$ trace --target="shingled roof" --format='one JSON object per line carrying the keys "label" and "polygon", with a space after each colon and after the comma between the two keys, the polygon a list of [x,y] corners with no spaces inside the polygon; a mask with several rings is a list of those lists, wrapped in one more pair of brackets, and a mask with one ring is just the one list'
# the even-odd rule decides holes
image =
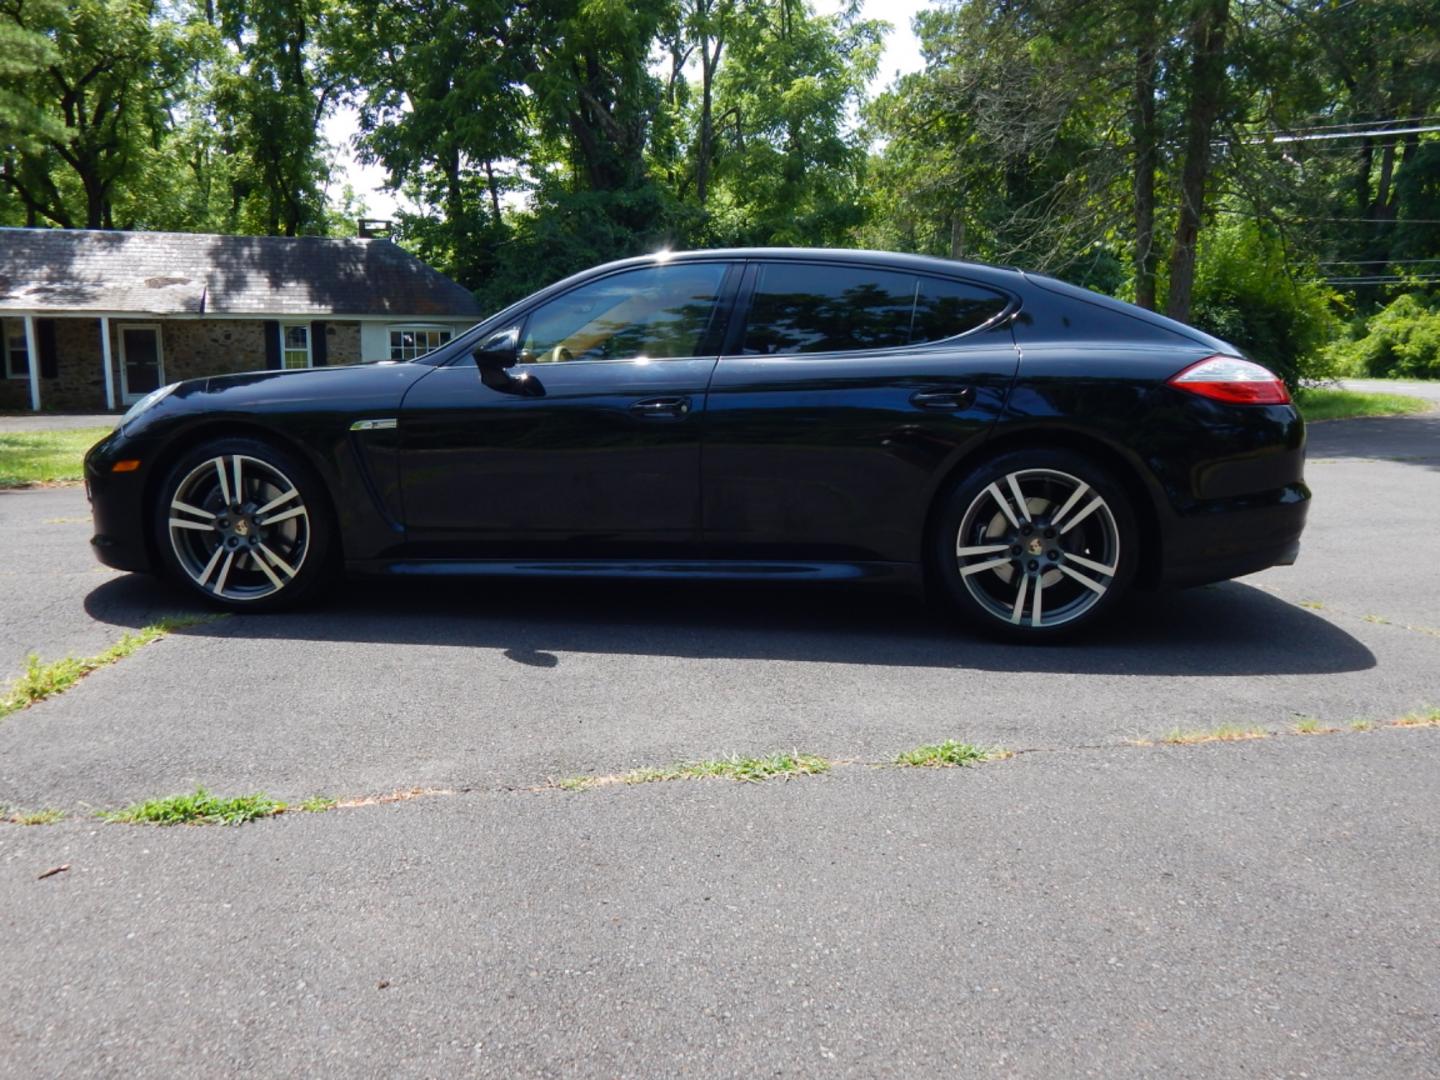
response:
{"label": "shingled roof", "polygon": [[387,240],[38,229],[0,228],[0,310],[61,314],[82,312],[169,315],[477,317],[483,313],[471,293]]}

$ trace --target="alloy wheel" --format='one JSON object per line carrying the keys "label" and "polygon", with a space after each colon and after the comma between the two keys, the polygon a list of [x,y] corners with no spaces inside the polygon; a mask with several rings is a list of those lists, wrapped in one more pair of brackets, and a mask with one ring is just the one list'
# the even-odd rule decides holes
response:
{"label": "alloy wheel", "polygon": [[972,598],[993,616],[1016,626],[1041,629],[1059,626],[1079,618],[1099,604],[1110,590],[1120,566],[1120,534],[1115,515],[1103,496],[1087,482],[1068,473],[1046,467],[1014,470],[990,483],[972,499],[961,520],[954,551],[961,580]]}
{"label": "alloy wheel", "polygon": [[297,485],[276,466],[253,456],[236,453],[209,458],[190,471],[176,487],[169,504],[168,529],[172,547],[180,566],[197,587],[227,601],[257,601],[281,592],[299,575],[309,551],[312,536],[309,514]]}

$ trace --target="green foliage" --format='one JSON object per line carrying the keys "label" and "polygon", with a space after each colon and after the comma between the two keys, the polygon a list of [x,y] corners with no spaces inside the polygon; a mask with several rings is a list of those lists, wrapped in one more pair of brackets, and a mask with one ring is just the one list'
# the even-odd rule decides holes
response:
{"label": "green foliage", "polygon": [[1338,342],[1330,351],[1335,363],[1345,374],[1387,377],[1440,378],[1440,303],[1416,293],[1405,293],[1396,298],[1368,321],[1365,334],[1357,340]]}
{"label": "green foliage", "polygon": [[261,818],[283,813],[287,808],[284,802],[276,801],[261,793],[230,798],[216,797],[200,786],[193,793],[150,800],[101,815],[109,822],[169,826],[184,824],[209,825],[238,825]]}
{"label": "green foliage", "polygon": [[1322,285],[1293,275],[1293,262],[1276,234],[1251,222],[1226,223],[1210,230],[1200,252],[1195,288],[1193,321],[1196,326],[1235,345],[1278,374],[1294,389],[1304,380],[1322,379],[1331,373],[1326,346],[1340,325],[1332,309],[1335,295]]}

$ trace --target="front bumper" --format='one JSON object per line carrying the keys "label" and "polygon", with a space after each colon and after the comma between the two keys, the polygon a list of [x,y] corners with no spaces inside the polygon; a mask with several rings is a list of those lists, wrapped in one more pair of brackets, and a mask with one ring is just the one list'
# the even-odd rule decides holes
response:
{"label": "front bumper", "polygon": [[[119,455],[113,452],[119,436],[117,432],[98,443],[87,453],[84,464],[86,491],[90,501],[94,532],[90,542],[97,559],[104,565],[123,571],[148,572],[154,569],[153,559],[146,539],[147,525],[144,504],[145,486],[149,471],[144,464],[134,472],[116,473],[110,470]],[[124,456],[145,459],[142,452],[131,443],[127,443]]]}

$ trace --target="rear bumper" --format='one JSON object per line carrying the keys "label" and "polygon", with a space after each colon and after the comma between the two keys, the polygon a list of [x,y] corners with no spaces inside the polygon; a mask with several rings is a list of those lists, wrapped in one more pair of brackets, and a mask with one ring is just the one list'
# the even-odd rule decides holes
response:
{"label": "rear bumper", "polygon": [[1293,564],[1297,558],[1310,500],[1310,490],[1298,480],[1272,492],[1200,503],[1175,523],[1167,539],[1161,580],[1164,585],[1183,586],[1204,584],[1250,574],[1272,566]]}

